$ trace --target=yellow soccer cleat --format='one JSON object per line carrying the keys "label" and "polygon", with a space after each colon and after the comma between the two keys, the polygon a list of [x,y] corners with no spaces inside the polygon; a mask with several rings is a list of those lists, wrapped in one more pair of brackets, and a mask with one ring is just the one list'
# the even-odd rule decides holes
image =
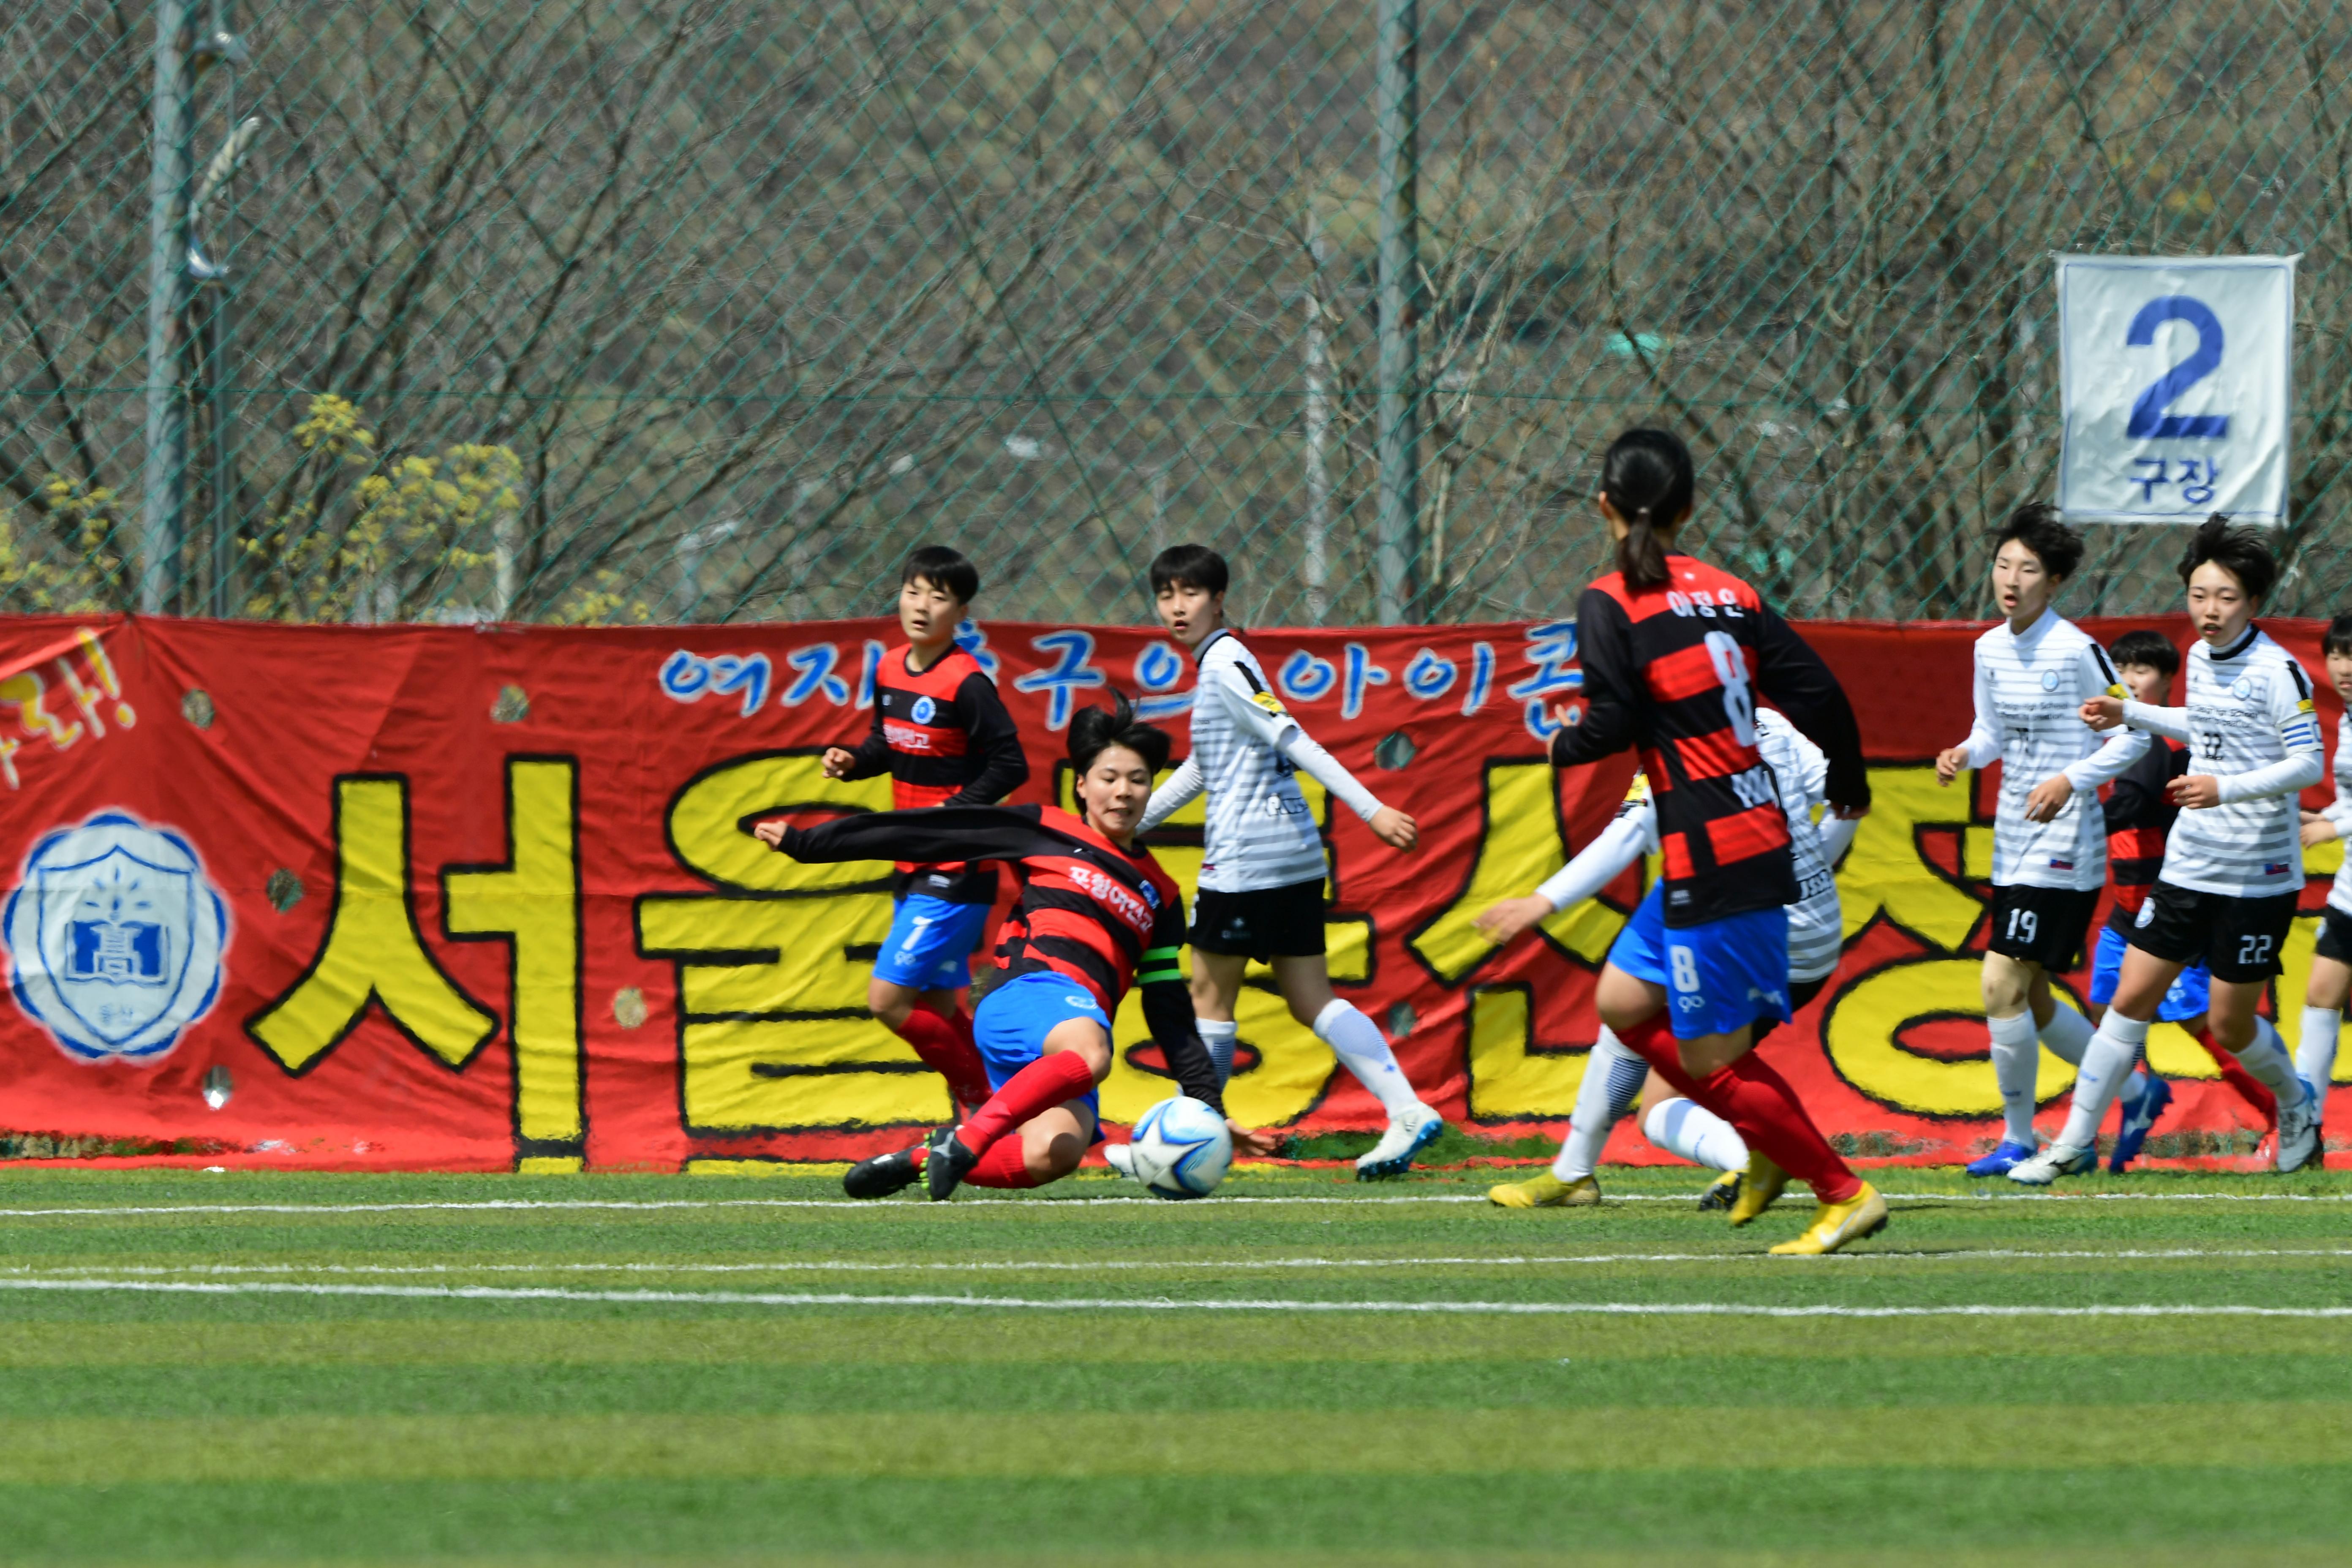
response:
{"label": "yellow soccer cleat", "polygon": [[1875,1188],[1865,1182],[1859,1192],[1845,1203],[1820,1205],[1811,1226],[1798,1237],[1768,1249],[1775,1256],[1807,1256],[1829,1254],[1885,1228],[1889,1215],[1887,1205]]}
{"label": "yellow soccer cleat", "polygon": [[1788,1175],[1778,1165],[1759,1152],[1751,1150],[1748,1165],[1741,1179],[1738,1195],[1730,1206],[1729,1222],[1735,1227],[1743,1226],[1759,1217],[1776,1202],[1787,1184]]}
{"label": "yellow soccer cleat", "polygon": [[1548,1172],[1522,1182],[1494,1185],[1487,1194],[1490,1203],[1505,1207],[1528,1208],[1596,1205],[1601,1201],[1597,1181],[1590,1174],[1572,1183],[1565,1183]]}
{"label": "yellow soccer cleat", "polygon": [[1745,1172],[1741,1170],[1723,1173],[1703,1193],[1696,1205],[1700,1212],[1706,1213],[1728,1210],[1735,1205],[1740,1194]]}

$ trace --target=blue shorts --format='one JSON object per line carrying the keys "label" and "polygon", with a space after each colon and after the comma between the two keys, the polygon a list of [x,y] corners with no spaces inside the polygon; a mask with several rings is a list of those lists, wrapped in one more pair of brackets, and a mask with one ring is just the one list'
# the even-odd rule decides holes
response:
{"label": "blue shorts", "polygon": [[982,939],[992,906],[988,904],[950,902],[922,894],[908,894],[898,900],[891,927],[877,953],[873,971],[875,978],[920,991],[964,989],[971,984],[970,958]]}
{"label": "blue shorts", "polygon": [[[1045,1036],[1058,1025],[1075,1017],[1092,1018],[1108,1033],[1112,1026],[1088,991],[1064,975],[1034,970],[1005,982],[985,994],[974,1012],[974,1039],[993,1090],[1000,1089],[1015,1074],[1041,1058]],[[1083,1100],[1095,1115],[1097,1141],[1101,1138],[1098,1090],[1090,1090]]]}
{"label": "blue shorts", "polygon": [[[2210,973],[2204,962],[2184,966],[2160,1003],[2157,1016],[2159,1022],[2182,1022],[2207,1012],[2210,1005]],[[2102,925],[2095,949],[2090,1002],[2103,1007],[2111,1003],[2118,987],[2123,955],[2128,945],[2125,935],[2111,926]]]}
{"label": "blue shorts", "polygon": [[1738,1031],[1764,1017],[1789,1022],[1789,965],[1786,909],[1775,906],[1685,928],[1667,928],[1663,920],[1664,883],[1654,883],[1612,947],[1607,961],[1628,974],[1666,989],[1670,1030],[1678,1040]]}

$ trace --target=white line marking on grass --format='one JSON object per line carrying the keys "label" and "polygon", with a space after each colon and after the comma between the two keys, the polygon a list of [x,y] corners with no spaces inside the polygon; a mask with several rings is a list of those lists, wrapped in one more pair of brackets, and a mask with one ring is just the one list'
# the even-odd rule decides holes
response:
{"label": "white line marking on grass", "polygon": [[961,1295],[578,1289],[574,1289],[136,1280],[0,1279],[0,1289],[215,1295],[262,1295],[704,1306],[845,1307],[936,1307],[1009,1310],[1049,1310],[1578,1316],[1705,1316],[1787,1319],[2241,1317],[2326,1320],[2352,1318],[2352,1306],[2298,1308],[2243,1305],[2132,1304],[2071,1306],[1969,1304],[1912,1307],[1795,1306],[1687,1302],[1321,1301],[1291,1300],[1045,1299]]}
{"label": "white line marking on grass", "polygon": [[[735,1263],[635,1261],[406,1265],[264,1264],[114,1265],[55,1267],[16,1266],[0,1269],[0,1278],[72,1279],[83,1277],[291,1276],[366,1278],[589,1274],[733,1275],[761,1273],[1120,1273],[1142,1271],[1316,1270],[1611,1266],[1614,1265],[1784,1263],[1760,1253],[1600,1253],[1596,1254],[1336,1258],[1047,1260],[884,1261],[816,1258]],[[2334,1248],[2183,1248],[1884,1250],[1829,1255],[1822,1262],[1969,1263],[1983,1259],[2074,1260],[2142,1260],[2352,1258],[2352,1247]]]}
{"label": "white line marking on grass", "polygon": [[[931,1212],[931,1205],[908,1203],[881,1204],[845,1199],[543,1200],[501,1199],[339,1204],[207,1204],[0,1208],[0,1218],[95,1217],[192,1215],[321,1215],[425,1212],[650,1211],[746,1208],[854,1210],[887,1214]],[[1945,1203],[1955,1204],[2153,1202],[2352,1204],[2352,1194],[2238,1193],[1886,1193],[1881,1194],[1890,1203]],[[1354,1207],[1420,1204],[1479,1205],[1488,1202],[1482,1194],[1428,1194],[1355,1197],[1232,1195],[1181,1211],[1199,1213],[1232,1205],[1343,1205]],[[1168,1213],[1164,1201],[1141,1195],[1013,1199],[961,1198],[956,1208],[1013,1206],[1031,1210],[1104,1205],[1143,1206]],[[1689,1205],[1692,1194],[1633,1194],[1606,1195],[1604,1204],[1656,1203]]]}

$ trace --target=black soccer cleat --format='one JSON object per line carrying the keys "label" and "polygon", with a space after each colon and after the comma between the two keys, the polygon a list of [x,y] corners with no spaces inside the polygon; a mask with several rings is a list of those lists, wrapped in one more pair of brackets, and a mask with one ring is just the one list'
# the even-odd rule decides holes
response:
{"label": "black soccer cleat", "polygon": [[945,1201],[950,1198],[979,1158],[955,1137],[955,1129],[951,1126],[940,1128],[927,1142],[923,1175],[929,1198],[932,1201]]}
{"label": "black soccer cleat", "polygon": [[920,1145],[914,1148],[885,1153],[856,1163],[843,1177],[844,1191],[852,1199],[877,1199],[895,1194],[921,1179],[921,1170],[916,1156],[923,1152]]}
{"label": "black soccer cleat", "polygon": [[1722,1173],[1709,1185],[1697,1201],[1696,1207],[1702,1213],[1727,1211],[1733,1207],[1738,1198],[1745,1173],[1743,1169]]}

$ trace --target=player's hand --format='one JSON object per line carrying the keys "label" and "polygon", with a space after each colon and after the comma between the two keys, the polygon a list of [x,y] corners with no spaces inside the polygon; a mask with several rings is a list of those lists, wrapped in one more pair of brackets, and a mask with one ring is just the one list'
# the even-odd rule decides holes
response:
{"label": "player's hand", "polygon": [[845,778],[849,770],[855,763],[855,754],[845,747],[828,747],[823,754],[822,764],[824,776],[837,781]]}
{"label": "player's hand", "polygon": [[780,848],[788,826],[781,820],[769,820],[758,824],[753,829],[753,836],[772,848]]}
{"label": "player's hand", "polygon": [[2095,731],[2105,731],[2120,725],[2124,721],[2124,703],[2122,699],[2103,695],[2084,700],[2078,713],[2084,723]]}
{"label": "player's hand", "polygon": [[2028,795],[2023,815],[2029,822],[2040,823],[2053,820],[2064,807],[2074,793],[2071,781],[2062,773],[2043,781]]}
{"label": "player's hand", "polygon": [[1279,1151],[1282,1140],[1279,1135],[1269,1130],[1248,1130],[1228,1118],[1225,1124],[1232,1138],[1235,1157],[1271,1158]]}
{"label": "player's hand", "polygon": [[2168,786],[2168,797],[2176,805],[2185,809],[2207,809],[2221,805],[2219,780],[2212,775],[2186,775],[2171,781]]}
{"label": "player's hand", "polygon": [[1936,773],[1939,785],[1948,786],[1968,763],[1968,752],[1966,746],[1955,746],[1939,752],[1936,760]]}
{"label": "player's hand", "polygon": [[1412,850],[1417,846],[1417,826],[1412,817],[1392,807],[1381,806],[1370,818],[1370,826],[1376,837],[1391,847],[1405,851]]}
{"label": "player's hand", "polygon": [[2306,848],[2336,840],[2340,836],[2335,824],[2323,816],[2306,813],[2300,829],[2300,842]]}
{"label": "player's hand", "polygon": [[1473,924],[1479,932],[1498,946],[1507,944],[1555,912],[1549,900],[1533,895],[1503,900],[1490,907],[1476,917]]}

